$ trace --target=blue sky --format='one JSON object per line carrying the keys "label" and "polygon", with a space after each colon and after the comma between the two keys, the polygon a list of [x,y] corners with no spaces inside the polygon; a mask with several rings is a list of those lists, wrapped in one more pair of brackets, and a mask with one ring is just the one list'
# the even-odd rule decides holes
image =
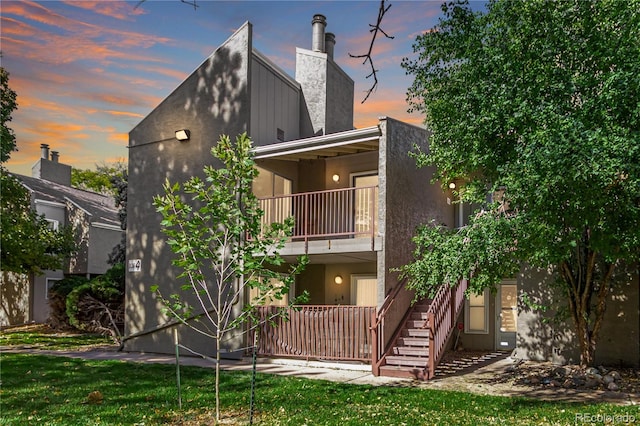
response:
{"label": "blue sky", "polygon": [[148,0],[137,7],[138,1],[19,1],[3,0],[0,7],[2,64],[10,74],[10,87],[18,94],[18,107],[9,126],[15,130],[19,152],[13,153],[7,167],[13,172],[30,175],[32,165],[38,160],[40,143],[48,143],[52,150],[60,151],[60,161],[78,168],[93,168],[97,164],[127,159],[128,132],[238,28],[247,20],[253,24],[254,46],[290,74],[294,74],[295,47],[311,48],[311,21],[314,14],[321,13],[327,17],[327,31],[336,34],[335,60],[355,81],[355,126],[362,127],[374,124],[379,116],[388,116],[418,124],[422,124],[422,116],[407,114],[406,91],[412,81],[400,66],[401,58],[412,55],[412,45],[417,35],[433,27],[441,13],[439,1],[393,1],[381,27],[395,39],[379,38],[374,51],[374,63],[378,70],[379,87],[365,103],[360,103],[373,81],[365,77],[371,70],[359,60],[348,56],[367,52],[370,41],[369,24],[374,24],[378,15],[379,1],[213,1],[197,0],[198,9],[177,0],[154,1]]}

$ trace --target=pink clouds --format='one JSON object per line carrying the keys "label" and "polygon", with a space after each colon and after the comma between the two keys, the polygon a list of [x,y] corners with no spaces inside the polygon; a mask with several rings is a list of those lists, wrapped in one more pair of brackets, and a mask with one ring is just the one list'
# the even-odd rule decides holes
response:
{"label": "pink clouds", "polygon": [[92,11],[101,15],[109,16],[110,17],[121,20],[133,20],[131,15],[140,15],[146,13],[142,8],[132,6],[131,4],[122,2],[106,1],[93,1],[86,0],[82,1],[64,1],[64,3],[74,7],[76,7]]}

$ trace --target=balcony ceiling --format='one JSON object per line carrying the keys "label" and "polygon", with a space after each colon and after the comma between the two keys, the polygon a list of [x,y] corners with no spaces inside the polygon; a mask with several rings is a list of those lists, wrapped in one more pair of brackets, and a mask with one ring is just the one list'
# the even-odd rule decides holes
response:
{"label": "balcony ceiling", "polygon": [[331,134],[261,146],[254,148],[255,156],[256,159],[264,159],[268,158],[293,161],[307,160],[311,160],[372,151],[377,151],[379,147],[380,129],[376,126],[372,127]]}

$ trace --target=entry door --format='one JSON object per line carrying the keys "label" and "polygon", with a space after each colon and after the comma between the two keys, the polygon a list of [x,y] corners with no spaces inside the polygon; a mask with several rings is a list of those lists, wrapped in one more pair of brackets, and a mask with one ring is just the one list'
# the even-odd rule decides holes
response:
{"label": "entry door", "polygon": [[[378,194],[377,188],[373,191],[361,189],[361,190],[356,189],[354,211],[355,233],[370,232],[373,218],[374,232],[377,231],[377,223],[376,212],[378,204]],[[366,174],[352,174],[353,187],[358,188],[370,187],[378,185],[378,176],[376,172],[370,172]]]}
{"label": "entry door", "polygon": [[517,285],[515,280],[506,280],[499,286],[496,303],[497,312],[496,335],[496,346],[498,350],[510,350],[515,349],[516,345],[517,321]]}

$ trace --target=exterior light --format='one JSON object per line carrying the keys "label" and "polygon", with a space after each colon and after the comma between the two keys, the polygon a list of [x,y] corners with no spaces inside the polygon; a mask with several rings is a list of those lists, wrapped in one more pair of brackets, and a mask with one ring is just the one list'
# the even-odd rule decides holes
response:
{"label": "exterior light", "polygon": [[338,183],[340,180],[340,176],[338,174],[334,174],[332,177],[332,180],[336,183]]}
{"label": "exterior light", "polygon": [[455,182],[450,182],[448,186],[449,186],[450,189],[455,189],[456,187],[456,186]]}
{"label": "exterior light", "polygon": [[334,279],[334,282],[339,285],[343,283],[343,279],[341,275],[336,275]]}
{"label": "exterior light", "polygon": [[178,130],[175,132],[175,136],[178,141],[188,141],[190,138],[190,131],[187,129],[180,129],[182,130]]}

